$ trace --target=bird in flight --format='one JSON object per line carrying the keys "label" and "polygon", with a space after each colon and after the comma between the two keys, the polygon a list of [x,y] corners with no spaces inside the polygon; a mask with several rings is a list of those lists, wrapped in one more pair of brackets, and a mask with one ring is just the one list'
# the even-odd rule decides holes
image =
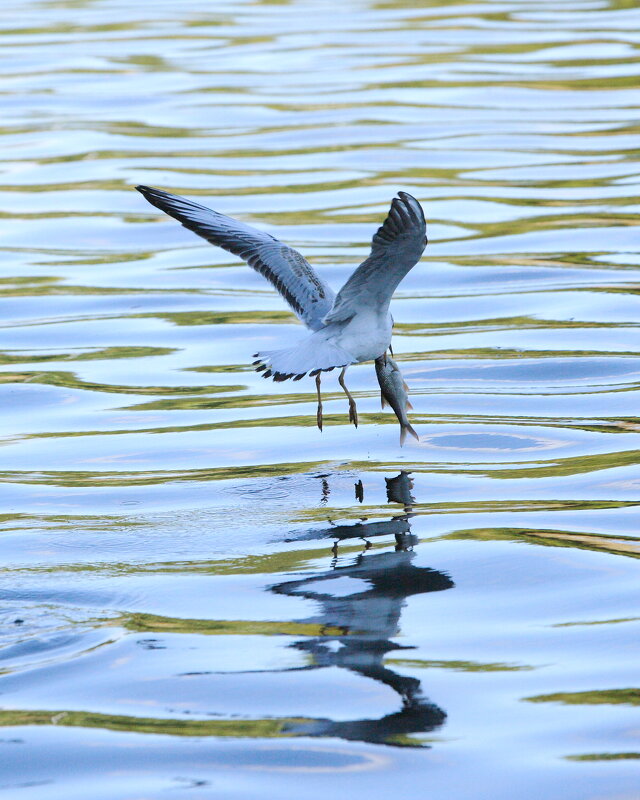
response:
{"label": "bird in flight", "polygon": [[292,347],[255,353],[254,367],[266,378],[271,377],[276,381],[299,380],[307,374],[315,377],[318,400],[317,425],[322,430],[321,372],[340,368],[339,382],[348,397],[350,422],[358,424],[356,403],[344,382],[346,369],[351,364],[380,359],[386,364],[386,351],[390,349],[393,321],[389,309],[391,298],[400,281],[418,262],[427,244],[425,217],[418,201],[406,192],[401,192],[393,199],[386,220],[373,236],[371,254],[352,274],[337,295],[299,252],[266,233],[187,199],[153,188],[142,185],[135,187],[150,203],[179,221],[187,228],[210,242],[242,258],[272,284],[311,333]]}

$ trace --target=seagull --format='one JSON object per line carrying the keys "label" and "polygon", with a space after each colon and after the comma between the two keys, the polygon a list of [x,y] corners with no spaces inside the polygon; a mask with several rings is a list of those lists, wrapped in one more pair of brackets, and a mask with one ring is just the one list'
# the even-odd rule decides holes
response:
{"label": "seagull", "polygon": [[299,380],[308,374],[315,378],[318,402],[317,425],[322,431],[321,373],[340,368],[339,383],[348,397],[350,422],[358,427],[357,404],[345,384],[345,373],[348,365],[384,358],[390,349],[393,323],[389,308],[393,293],[404,276],[418,263],[427,244],[426,223],[420,203],[408,193],[401,191],[393,199],[386,220],[373,236],[371,252],[367,259],[357,267],[337,295],[298,251],[265,232],[187,199],[155,188],[141,185],[134,187],[153,205],[180,222],[185,227],[210,242],[242,258],[272,284],[311,333],[295,345],[283,349],[262,351],[254,354],[253,367],[266,378],[272,377],[274,381]]}

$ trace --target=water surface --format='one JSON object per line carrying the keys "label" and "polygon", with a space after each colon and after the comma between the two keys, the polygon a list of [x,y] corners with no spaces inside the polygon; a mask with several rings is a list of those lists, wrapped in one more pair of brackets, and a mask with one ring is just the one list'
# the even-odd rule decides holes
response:
{"label": "water surface", "polygon": [[[640,421],[638,170],[638,8],[625,0],[467,2],[452,4],[385,2],[153,2],[6,2],[0,28],[3,115],[0,130],[0,361],[2,534],[0,724],[0,794],[25,800],[232,797],[402,796],[408,800],[524,797],[585,800],[637,798],[640,756],[637,673]],[[394,300],[394,351],[410,386],[419,441],[399,447],[397,422],[380,403],[372,364],[348,370],[362,425],[355,431],[334,372],[324,379],[325,430],[316,430],[313,382],[271,384],[250,370],[251,354],[303,335],[298,322],[259,275],[155,211],[131,188],[141,182],[181,193],[263,228],[300,249],[337,289],[368,252],[370,239],[399,188],[417,196],[429,219],[430,246]]]}

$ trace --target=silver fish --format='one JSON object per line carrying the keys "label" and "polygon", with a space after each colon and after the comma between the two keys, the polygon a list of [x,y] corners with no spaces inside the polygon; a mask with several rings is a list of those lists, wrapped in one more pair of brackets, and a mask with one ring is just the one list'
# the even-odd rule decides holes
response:
{"label": "silver fish", "polygon": [[408,432],[419,441],[418,435],[409,422],[406,411],[413,408],[408,399],[408,386],[404,381],[398,365],[393,358],[387,355],[375,359],[375,368],[381,390],[382,407],[384,408],[386,404],[390,405],[397,417],[401,427],[400,443],[402,447]]}

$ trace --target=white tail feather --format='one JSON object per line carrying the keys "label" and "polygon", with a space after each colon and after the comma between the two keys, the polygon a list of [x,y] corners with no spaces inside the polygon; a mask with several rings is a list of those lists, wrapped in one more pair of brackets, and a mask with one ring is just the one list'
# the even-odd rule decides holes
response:
{"label": "white tail feather", "polygon": [[312,334],[294,347],[278,350],[258,352],[256,356],[262,367],[266,367],[265,376],[272,376],[276,379],[284,379],[284,377],[301,376],[307,373],[347,366],[354,362],[354,358],[340,347],[326,340],[322,337]]}

